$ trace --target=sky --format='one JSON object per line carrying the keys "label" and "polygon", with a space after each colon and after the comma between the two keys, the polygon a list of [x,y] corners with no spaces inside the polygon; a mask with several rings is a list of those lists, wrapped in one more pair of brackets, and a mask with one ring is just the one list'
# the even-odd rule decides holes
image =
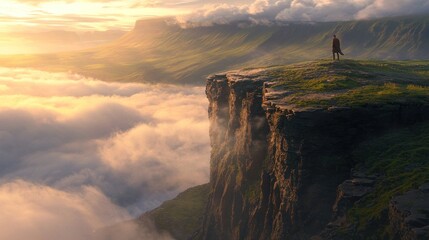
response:
{"label": "sky", "polygon": [[[74,240],[87,239],[97,229],[135,217],[169,199],[186,189],[209,181],[209,161],[210,149],[207,110],[208,103],[202,87],[187,87],[130,83],[108,83],[70,73],[50,73],[28,69],[14,69],[0,68],[0,226],[0,239],[19,240],[47,240],[51,239]],[[148,230],[139,239],[171,239],[171,237]],[[126,234],[134,234],[128,228]]]}
{"label": "sky", "polygon": [[111,29],[128,29],[133,26],[134,22],[140,18],[177,14],[183,11],[179,6],[177,8],[163,4],[157,4],[151,1],[144,1],[86,0],[67,1],[33,0],[2,0],[0,4],[0,16],[2,20],[0,26],[0,31],[6,32],[11,31],[32,31],[55,30],[62,30],[77,31],[75,30],[101,31]]}
{"label": "sky", "polygon": [[376,18],[390,16],[429,13],[429,0],[297,0],[222,0],[218,1],[210,0],[115,0],[2,0],[0,4],[0,32],[21,31],[43,31],[55,29],[78,31],[100,31],[116,29],[127,30],[132,28],[136,20],[153,17],[166,16],[177,16],[181,22],[216,22],[221,23],[233,20],[254,19],[263,20],[302,21],[331,21]]}
{"label": "sky", "polygon": [[[194,8],[199,8],[206,4],[211,4],[217,2],[213,0],[184,0],[180,1],[170,0],[71,0],[2,0],[0,3],[0,32],[19,31],[37,31],[56,30],[87,31],[124,30],[128,30],[132,28],[136,20],[140,19],[163,16],[175,16],[185,14],[191,12]],[[230,2],[241,2],[241,0],[234,0]]]}

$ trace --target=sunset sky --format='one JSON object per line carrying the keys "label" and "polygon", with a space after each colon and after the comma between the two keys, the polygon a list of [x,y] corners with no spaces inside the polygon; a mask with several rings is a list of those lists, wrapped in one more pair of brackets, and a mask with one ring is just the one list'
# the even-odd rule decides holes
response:
{"label": "sunset sky", "polygon": [[57,29],[68,30],[96,30],[119,29],[126,29],[132,26],[137,18],[178,14],[185,12],[187,8],[179,6],[180,4],[166,2],[162,4],[151,3],[151,1],[111,1],[107,0],[67,1],[51,1],[23,0],[19,1],[7,0],[2,0],[0,4],[0,14],[1,18],[0,31],[32,30],[32,31]]}
{"label": "sunset sky", "polygon": [[177,16],[193,12],[188,18],[194,21],[205,20],[212,20],[225,21],[231,19],[246,19],[250,16],[260,18],[283,20],[330,21],[383,17],[385,16],[415,14],[429,12],[429,0],[402,0],[398,1],[378,0],[231,0],[227,1],[203,0],[130,0],[126,1],[120,0],[62,0],[58,1],[50,0],[2,0],[0,4],[0,32],[21,31],[42,31],[55,29],[68,30],[102,30],[119,29],[126,30],[131,28],[137,19],[159,16]]}
{"label": "sunset sky", "polygon": [[[120,29],[125,30],[131,28],[137,19],[160,16],[173,15],[175,16],[188,13],[193,9],[201,7],[205,4],[214,3],[220,1],[188,0],[179,1],[171,0],[130,0],[126,1],[118,0],[63,0],[59,1],[49,0],[2,0],[0,3],[0,32],[19,31],[24,31],[66,30],[101,30]],[[228,1],[231,3],[240,3],[240,0]]]}

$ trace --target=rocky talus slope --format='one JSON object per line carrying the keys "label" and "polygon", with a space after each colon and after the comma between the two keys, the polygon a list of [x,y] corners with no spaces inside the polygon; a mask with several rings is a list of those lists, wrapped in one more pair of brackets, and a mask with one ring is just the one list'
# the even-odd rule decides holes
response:
{"label": "rocky talus slope", "polygon": [[240,239],[259,240],[280,239],[427,239],[429,200],[425,183],[429,182],[429,111],[429,62],[368,62],[346,61],[341,62],[319,61],[295,65],[235,71],[209,77],[206,90],[209,101],[210,134],[212,146],[211,165],[211,174],[208,199],[201,226],[188,238],[209,240]]}

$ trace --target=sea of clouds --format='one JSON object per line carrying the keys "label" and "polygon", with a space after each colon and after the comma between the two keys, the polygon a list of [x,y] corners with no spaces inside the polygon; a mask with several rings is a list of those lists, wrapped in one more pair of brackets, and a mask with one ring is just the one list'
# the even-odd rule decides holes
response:
{"label": "sea of clouds", "polygon": [[388,0],[252,0],[247,3],[237,4],[222,3],[218,4],[208,4],[201,8],[187,15],[177,17],[177,22],[184,27],[203,26],[210,26],[216,24],[227,24],[236,21],[250,21],[257,23],[264,24],[268,22],[276,21],[280,22],[289,21],[319,22],[336,21],[343,21],[361,19],[370,19],[386,17],[429,13],[429,0],[400,0],[396,1]]}
{"label": "sea of clouds", "polygon": [[[0,68],[0,226],[0,239],[19,240],[40,240],[53,239],[72,240],[89,239],[97,229],[132,218],[159,205],[162,201],[171,198],[188,187],[205,183],[209,181],[209,156],[210,148],[208,132],[207,101],[202,87],[186,87],[129,83],[107,83],[69,73],[50,73],[33,70]],[[147,233],[147,239],[170,239],[165,235],[150,235],[158,233]]]}

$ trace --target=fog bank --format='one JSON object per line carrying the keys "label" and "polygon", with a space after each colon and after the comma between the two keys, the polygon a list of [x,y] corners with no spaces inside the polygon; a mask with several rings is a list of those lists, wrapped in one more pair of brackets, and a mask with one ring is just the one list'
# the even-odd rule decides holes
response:
{"label": "fog bank", "polygon": [[83,239],[95,229],[128,219],[157,206],[164,200],[171,198],[188,187],[208,182],[210,145],[208,135],[207,104],[203,88],[124,83],[107,83],[68,73],[49,73],[33,70],[0,68],[0,212],[4,213],[0,219],[2,226],[0,233],[1,239],[57,239]]}

